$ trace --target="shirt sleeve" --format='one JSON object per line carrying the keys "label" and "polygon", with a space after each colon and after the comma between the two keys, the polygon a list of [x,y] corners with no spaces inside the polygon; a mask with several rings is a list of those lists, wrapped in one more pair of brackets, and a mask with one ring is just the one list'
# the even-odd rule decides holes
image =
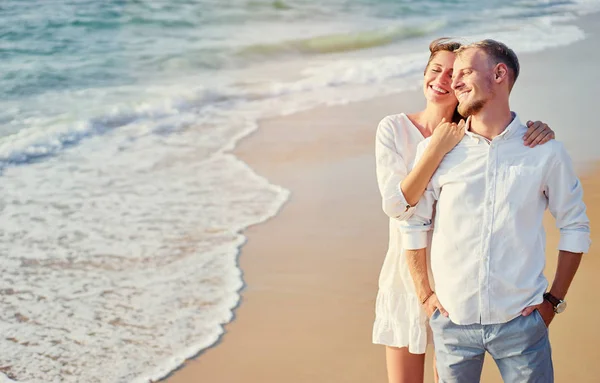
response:
{"label": "shirt sleeve", "polygon": [[548,199],[549,209],[551,213],[556,220],[556,224],[560,231],[560,239],[558,249],[576,253],[584,253],[588,252],[591,242],[590,237],[590,229],[589,220],[586,214],[586,206],[583,200],[583,190],[580,182],[574,170],[571,159],[563,145],[557,142],[558,148],[554,163],[547,177],[545,193]]}
{"label": "shirt sleeve", "polygon": [[[425,191],[415,208],[411,217],[399,225],[402,238],[402,243],[405,250],[416,250],[426,248],[428,244],[428,231],[430,231],[435,203],[437,200],[439,193],[433,181],[435,176],[435,173]],[[427,145],[430,140],[424,140],[418,147],[415,163],[416,164],[420,161]]]}
{"label": "shirt sleeve", "polygon": [[378,185],[381,194],[383,211],[390,217],[400,220],[404,220],[410,217],[414,211],[414,207],[409,205],[403,194],[400,185],[407,175],[409,170],[409,159],[405,158],[405,153],[397,148],[395,138],[389,117],[385,117],[379,124],[376,135],[376,169]]}

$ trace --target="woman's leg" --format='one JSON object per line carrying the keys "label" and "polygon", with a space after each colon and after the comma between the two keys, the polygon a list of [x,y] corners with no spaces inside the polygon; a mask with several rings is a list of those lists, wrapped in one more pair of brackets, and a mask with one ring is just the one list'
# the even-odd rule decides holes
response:
{"label": "woman's leg", "polygon": [[437,372],[437,367],[435,354],[434,352],[433,359],[433,371],[434,379],[435,383],[438,383],[439,381],[439,376]]}
{"label": "woman's leg", "polygon": [[423,383],[424,377],[425,354],[410,354],[407,347],[399,348],[386,346],[386,360],[389,383]]}

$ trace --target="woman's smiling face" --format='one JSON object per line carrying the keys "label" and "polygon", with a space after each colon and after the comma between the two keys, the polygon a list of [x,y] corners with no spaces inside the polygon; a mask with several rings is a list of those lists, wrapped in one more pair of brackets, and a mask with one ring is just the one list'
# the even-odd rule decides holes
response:
{"label": "woman's smiling face", "polygon": [[457,104],[457,100],[452,89],[452,79],[453,67],[455,59],[455,53],[447,51],[438,51],[427,66],[424,77],[423,89],[426,99],[430,102],[442,104]]}

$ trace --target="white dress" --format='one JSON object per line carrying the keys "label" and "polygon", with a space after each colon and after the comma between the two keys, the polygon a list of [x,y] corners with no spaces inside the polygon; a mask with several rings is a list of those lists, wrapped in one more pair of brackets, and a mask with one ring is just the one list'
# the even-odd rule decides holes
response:
{"label": "white dress", "polygon": [[396,347],[408,347],[409,352],[416,354],[425,354],[427,345],[432,339],[427,316],[417,296],[404,254],[399,229],[399,222],[410,218],[414,211],[414,207],[409,207],[400,188],[400,184],[412,167],[418,144],[425,138],[404,113],[385,117],[378,126],[376,137],[376,166],[378,185],[381,193],[383,210],[390,217],[389,228],[389,246],[379,278],[379,289],[376,301],[376,317],[373,330],[373,343]]}

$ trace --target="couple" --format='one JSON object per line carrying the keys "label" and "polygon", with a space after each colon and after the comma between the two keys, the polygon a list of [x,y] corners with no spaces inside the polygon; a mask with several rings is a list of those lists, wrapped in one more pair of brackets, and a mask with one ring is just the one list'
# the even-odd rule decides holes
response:
{"label": "couple", "polygon": [[[430,58],[426,67],[423,88],[427,101],[426,109],[413,115],[400,114],[384,118],[378,127],[376,148],[378,181],[383,200],[383,209],[390,217],[390,244],[380,277],[373,337],[374,344],[385,344],[389,383],[423,383],[425,346],[433,340],[436,357],[436,380],[443,382],[479,382],[485,353],[491,353],[505,382],[553,382],[553,370],[547,328],[556,313],[561,313],[567,307],[564,299],[584,252],[590,247],[589,224],[582,198],[582,189],[564,147],[553,139],[553,132],[543,124],[530,124],[529,130],[509,108],[509,94],[519,74],[518,59],[512,50],[497,41],[487,40],[465,46],[441,38],[430,45]],[[541,220],[548,206],[560,230],[558,266],[552,286],[547,293],[548,283],[543,274],[545,263],[545,235]]]}

